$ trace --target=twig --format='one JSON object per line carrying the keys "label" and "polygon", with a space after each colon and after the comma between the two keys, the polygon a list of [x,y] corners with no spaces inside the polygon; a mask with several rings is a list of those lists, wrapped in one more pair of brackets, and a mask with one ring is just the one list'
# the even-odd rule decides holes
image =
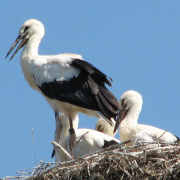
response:
{"label": "twig", "polygon": [[167,132],[169,131],[167,130],[166,130],[161,134],[163,135],[161,135],[156,139],[158,140]]}
{"label": "twig", "polygon": [[34,152],[36,165],[37,167],[37,159],[35,146],[34,135],[33,128],[32,126],[31,131],[32,136],[33,146]]}
{"label": "twig", "polygon": [[51,143],[55,148],[59,150],[64,154],[65,154],[68,159],[68,160],[72,160],[73,158],[71,156],[61,145],[54,141],[51,142]]}
{"label": "twig", "polygon": [[82,135],[76,143],[75,146],[79,143],[79,142],[86,134],[90,132],[91,131],[88,131]]}
{"label": "twig", "polygon": [[146,160],[146,156],[147,158],[146,151],[147,150],[142,151],[144,152],[143,161],[145,164]]}

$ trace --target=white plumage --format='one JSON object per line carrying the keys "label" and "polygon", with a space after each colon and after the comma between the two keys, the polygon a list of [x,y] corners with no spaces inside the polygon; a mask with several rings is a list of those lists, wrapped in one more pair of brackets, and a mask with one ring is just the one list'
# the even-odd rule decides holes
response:
{"label": "white plumage", "polygon": [[132,139],[133,141],[134,142],[127,144],[130,145],[134,145],[135,142],[141,142],[139,141],[146,142],[151,142],[156,141],[168,143],[174,142],[179,140],[180,139],[169,132],[165,132],[167,131],[148,125],[140,124],[137,123],[142,107],[142,97],[138,92],[130,90],[130,91],[125,92],[121,97],[120,102],[121,115],[120,116],[121,125],[120,123],[120,139],[122,142],[128,140]]}
{"label": "white plumage", "polygon": [[[112,145],[120,143],[120,141],[119,140],[107,135],[97,131],[89,129],[77,129],[78,125],[79,119],[77,115],[73,122],[74,123],[73,126],[75,130],[76,137],[74,149],[74,156],[77,158],[97,151]],[[71,148],[69,144],[70,140],[70,136],[68,131],[70,127],[69,126],[69,122],[67,121],[67,117],[65,117],[62,113],[60,117],[61,126],[60,143],[64,149],[65,148],[70,154],[71,152]],[[65,161],[68,159],[67,158],[63,152],[59,152],[59,156],[61,161]]]}
{"label": "white plumage", "polygon": [[103,119],[99,119],[96,124],[95,129],[97,131],[101,132],[110,136],[113,137],[116,135],[117,131],[114,133],[114,126],[109,124],[108,122]]}
{"label": "white plumage", "polygon": [[[43,25],[39,20],[32,19],[25,22],[20,29],[19,35],[8,52],[6,58],[20,41],[20,43],[16,50],[13,54],[10,60],[15,56],[19,49],[25,46],[21,56],[21,64],[23,73],[25,78],[31,87],[36,90],[40,92],[51,106],[55,113],[56,123],[57,127],[59,123],[59,112],[63,112],[70,122],[71,129],[73,129],[72,124],[73,119],[76,117],[78,112],[81,112],[87,115],[92,116],[101,117],[110,123],[112,118],[116,121],[118,117],[119,109],[119,105],[117,100],[112,94],[105,86],[105,84],[111,85],[111,83],[106,75],[89,63],[83,60],[81,55],[71,54],[47,55],[38,55],[38,49],[40,42],[44,35],[45,30]],[[58,142],[59,138],[58,128],[56,128],[55,137],[55,141]]]}

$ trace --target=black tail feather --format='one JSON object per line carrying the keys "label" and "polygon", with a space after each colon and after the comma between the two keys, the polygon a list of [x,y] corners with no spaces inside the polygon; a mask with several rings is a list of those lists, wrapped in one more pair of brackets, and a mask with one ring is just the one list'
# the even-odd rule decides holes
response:
{"label": "black tail feather", "polygon": [[106,148],[111,146],[114,145],[118,144],[119,143],[114,140],[108,141],[104,140],[104,144],[103,148]]}
{"label": "black tail feather", "polygon": [[55,154],[55,149],[54,147],[51,155],[51,158],[54,158]]}
{"label": "black tail feather", "polygon": [[180,138],[174,135],[177,139],[176,142],[180,142]]}

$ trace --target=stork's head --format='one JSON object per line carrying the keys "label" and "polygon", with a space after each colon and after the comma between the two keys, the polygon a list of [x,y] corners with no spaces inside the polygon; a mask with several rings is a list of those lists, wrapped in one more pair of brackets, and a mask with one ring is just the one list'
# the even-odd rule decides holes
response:
{"label": "stork's head", "polygon": [[114,125],[112,126],[106,121],[102,119],[99,119],[96,124],[95,130],[99,131],[110,136],[114,137],[116,133],[116,131],[114,134],[113,130],[114,132]]}
{"label": "stork's head", "polygon": [[120,121],[122,122],[128,114],[129,115],[138,117],[141,111],[143,102],[142,100],[142,96],[138,92],[131,90],[130,91],[126,91],[121,97],[119,102],[120,106],[121,115],[120,116]]}
{"label": "stork's head", "polygon": [[131,90],[127,91],[121,96],[119,103],[120,105],[120,111],[118,121],[117,120],[115,126],[114,130],[118,129],[118,128],[121,123],[127,116],[131,116],[131,119],[133,119],[135,124],[136,122],[137,124],[137,120],[142,108],[142,103],[143,103],[141,94],[138,93],[138,92]]}
{"label": "stork's head", "polygon": [[41,40],[44,35],[44,31],[45,32],[43,24],[39,21],[34,19],[29,19],[31,20],[27,20],[21,27],[19,31],[19,35],[18,36],[13,44],[7,54],[6,57],[7,59],[7,57],[16,46],[19,42],[20,42],[20,43],[16,50],[13,54],[11,58],[9,59],[11,60],[19,50],[20,49],[25,45],[32,36],[35,36],[38,41]]}

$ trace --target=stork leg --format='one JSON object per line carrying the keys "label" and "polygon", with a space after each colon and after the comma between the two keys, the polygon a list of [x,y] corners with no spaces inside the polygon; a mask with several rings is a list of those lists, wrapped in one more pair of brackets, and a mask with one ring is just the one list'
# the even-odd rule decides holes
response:
{"label": "stork leg", "polygon": [[56,123],[55,136],[54,134],[55,138],[55,140],[58,144],[60,140],[61,128],[61,123],[59,117],[59,113],[57,112],[55,112],[55,125]]}
{"label": "stork leg", "polygon": [[74,149],[76,137],[75,130],[74,130],[72,121],[71,117],[69,117],[70,129],[69,128],[70,139],[69,144],[72,158],[73,156],[74,158]]}
{"label": "stork leg", "polygon": [[[59,143],[60,140],[61,128],[61,123],[59,118],[59,114],[56,110],[55,115],[55,121],[56,127],[54,136],[55,140],[59,145],[60,141]],[[51,157],[53,158],[55,154],[55,161],[58,162],[59,162],[60,158],[59,159],[58,152],[55,150],[57,149],[53,149],[53,151]]]}

